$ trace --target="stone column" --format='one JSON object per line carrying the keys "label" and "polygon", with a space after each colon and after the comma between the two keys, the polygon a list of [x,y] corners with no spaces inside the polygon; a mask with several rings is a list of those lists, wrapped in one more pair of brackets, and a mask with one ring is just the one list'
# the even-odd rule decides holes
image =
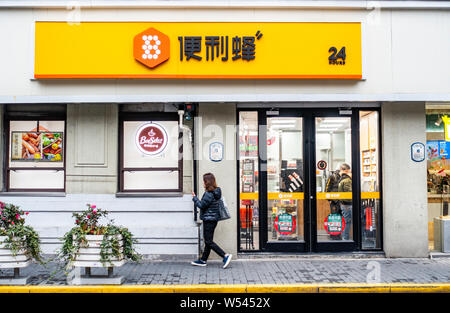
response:
{"label": "stone column", "polygon": [[414,162],[411,158],[411,144],[418,142],[426,144],[426,115],[424,102],[403,102],[399,103],[383,103],[382,108],[382,146],[383,202],[383,228],[384,250],[387,257],[428,257],[427,205],[427,174],[426,161],[420,162]]}

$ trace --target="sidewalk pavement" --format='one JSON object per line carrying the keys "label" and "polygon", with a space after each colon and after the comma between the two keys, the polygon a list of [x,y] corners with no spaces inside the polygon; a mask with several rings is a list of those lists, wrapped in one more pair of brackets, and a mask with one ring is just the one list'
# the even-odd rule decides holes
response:
{"label": "sidewalk pavement", "polygon": [[[356,259],[311,259],[298,257],[286,259],[280,258],[256,259],[234,259],[227,269],[223,269],[221,260],[211,260],[206,267],[195,267],[190,264],[190,260],[184,259],[177,261],[144,260],[139,263],[129,262],[122,266],[114,269],[114,274],[126,277],[123,285],[133,286],[140,285],[190,286],[195,285],[255,285],[320,284],[401,284],[436,284],[441,283],[450,284],[450,258],[427,259],[423,258],[416,259],[404,258],[398,259],[378,258]],[[52,286],[60,286],[67,285],[64,271],[50,276],[56,270],[56,263],[50,263],[45,266],[34,263],[21,270],[21,276],[31,276],[29,285]],[[92,268],[92,275],[106,275],[106,269]],[[6,276],[12,275],[12,269],[1,269],[0,276]]]}

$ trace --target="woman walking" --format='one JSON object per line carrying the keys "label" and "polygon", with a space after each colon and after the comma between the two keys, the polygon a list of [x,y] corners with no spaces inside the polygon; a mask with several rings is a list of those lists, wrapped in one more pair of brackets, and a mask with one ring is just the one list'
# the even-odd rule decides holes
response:
{"label": "woman walking", "polygon": [[200,201],[193,191],[192,193],[194,202],[196,207],[200,208],[200,218],[203,222],[203,230],[205,245],[202,257],[198,260],[191,262],[192,265],[199,266],[206,266],[211,249],[221,257],[223,258],[223,268],[225,268],[231,263],[232,254],[227,254],[213,241],[214,231],[218,223],[220,214],[219,211],[219,202],[222,195],[220,187],[217,186],[215,178],[212,173],[207,173],[203,175],[203,179],[205,191]]}

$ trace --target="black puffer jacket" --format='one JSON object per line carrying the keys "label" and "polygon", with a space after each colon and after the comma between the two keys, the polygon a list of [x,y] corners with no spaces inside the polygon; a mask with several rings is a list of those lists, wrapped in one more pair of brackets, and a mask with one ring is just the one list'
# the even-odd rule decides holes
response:
{"label": "black puffer jacket", "polygon": [[196,207],[200,208],[200,219],[204,221],[218,221],[220,216],[219,209],[219,201],[222,195],[220,187],[217,187],[214,191],[210,192],[211,191],[206,191],[203,195],[200,201],[197,196],[193,197],[193,200],[196,206]]}

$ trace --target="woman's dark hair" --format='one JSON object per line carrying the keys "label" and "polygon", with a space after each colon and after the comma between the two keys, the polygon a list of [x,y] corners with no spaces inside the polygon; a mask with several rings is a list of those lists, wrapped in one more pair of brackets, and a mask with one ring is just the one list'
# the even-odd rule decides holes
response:
{"label": "woman's dark hair", "polygon": [[214,191],[217,187],[215,176],[211,173],[207,173],[203,175],[203,179],[205,186],[206,191]]}

